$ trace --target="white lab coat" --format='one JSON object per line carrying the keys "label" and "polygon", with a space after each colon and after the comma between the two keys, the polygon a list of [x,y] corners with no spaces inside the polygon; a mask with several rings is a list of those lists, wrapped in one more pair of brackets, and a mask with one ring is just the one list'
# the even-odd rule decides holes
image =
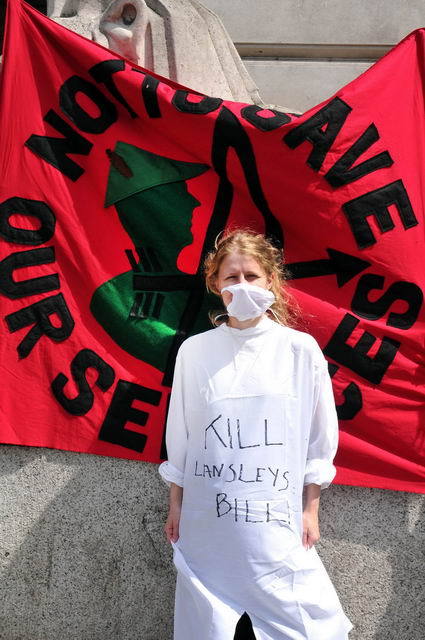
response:
{"label": "white lab coat", "polygon": [[241,330],[224,325],[186,339],[178,353],[168,418],[166,436],[168,460],[158,468],[164,480],[184,487],[179,539],[174,545],[174,560],[178,573],[176,589],[174,640],[233,640],[236,623],[245,610],[250,615],[257,640],[345,640],[352,625],[343,612],[335,590],[314,548],[306,551],[302,545],[302,493],[304,484],[315,483],[327,488],[335,474],[333,460],[337,446],[338,428],[332,389],[326,362],[316,341],[309,335],[280,325],[265,316],[257,326]]}

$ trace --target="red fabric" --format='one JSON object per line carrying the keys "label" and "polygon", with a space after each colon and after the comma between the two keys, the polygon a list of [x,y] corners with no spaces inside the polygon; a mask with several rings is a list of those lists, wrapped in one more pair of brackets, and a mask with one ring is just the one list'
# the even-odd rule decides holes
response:
{"label": "red fabric", "polygon": [[[163,371],[122,349],[89,310],[91,298],[99,286],[131,268],[124,250],[134,248],[113,206],[103,207],[111,163],[106,152],[121,141],[164,157],[207,166],[207,170],[187,181],[188,190],[199,202],[192,219],[193,242],[181,251],[177,261],[181,273],[196,274],[218,191],[233,187],[226,224],[244,224],[274,233],[281,228],[286,260],[293,272],[293,289],[307,318],[309,331],[316,337],[329,361],[340,418],[340,445],[337,457],[337,483],[418,492],[425,491],[425,397],[423,284],[425,279],[424,224],[425,169],[424,30],[414,31],[371,68],[324,103],[270,131],[262,131],[242,115],[243,104],[224,102],[204,115],[180,111],[171,101],[180,87],[161,77],[156,99],[162,117],[151,117],[142,96],[143,74],[133,71],[130,62],[112,76],[120,93],[138,116],[134,118],[88,70],[103,60],[120,60],[119,56],[54,23],[24,3],[12,0],[9,7],[0,101],[0,289],[2,293],[0,439],[3,443],[47,447],[156,462],[161,459],[161,447],[169,384],[164,384]],[[60,105],[60,89],[71,76],[80,76],[115,106],[119,118],[102,132],[81,131]],[[85,153],[67,154],[83,171],[74,181],[25,144],[32,135],[60,137],[64,135],[43,119],[51,109],[93,146]],[[111,405],[119,379],[159,393],[128,401],[135,411],[146,411],[144,426],[127,420],[122,428],[147,436],[140,451],[98,437],[107,415],[114,421]],[[30,352],[20,357],[16,349],[34,324],[10,315],[37,302],[61,294],[75,325],[65,338],[36,337]],[[70,373],[70,363],[81,350],[90,350],[109,367],[109,378],[95,384],[100,373],[91,367],[86,375],[91,393],[84,415],[72,415],[57,400],[50,386],[60,373],[69,378],[62,390],[71,401],[80,392]],[[58,273],[60,288],[24,295],[19,287],[15,290],[7,274],[11,254],[54,246],[54,260],[13,269],[14,282]],[[57,219],[53,237],[37,244],[11,239],[11,227],[37,229],[41,223],[22,212],[22,199],[45,203]],[[346,165],[346,171],[379,154],[377,167],[338,186],[329,171],[373,123],[378,135],[369,129],[369,145]],[[366,261],[338,287],[328,248]],[[325,122],[303,136],[300,127],[328,104],[335,105],[331,123]],[[99,115],[99,108],[81,92],[75,98],[92,123]],[[336,121],[342,126],[320,158],[319,140],[324,148]],[[349,205],[353,200],[381,188],[371,200]],[[217,122],[225,109],[236,117],[219,126]],[[255,186],[250,164],[254,156],[260,185]],[[337,339],[334,334],[344,320],[347,333]],[[52,324],[60,327],[64,319],[51,317]],[[302,273],[295,263],[310,263]],[[227,140],[232,148],[220,158]],[[202,98],[192,94],[188,100],[197,103]],[[274,114],[264,111],[257,115],[267,118]],[[381,206],[381,217],[372,214]]]}

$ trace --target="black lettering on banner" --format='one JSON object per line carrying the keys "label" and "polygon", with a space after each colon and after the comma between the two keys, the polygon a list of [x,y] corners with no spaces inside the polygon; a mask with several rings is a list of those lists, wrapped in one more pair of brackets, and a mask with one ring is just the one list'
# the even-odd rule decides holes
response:
{"label": "black lettering on banner", "polygon": [[[44,335],[56,342],[61,342],[68,338],[71,334],[75,324],[65,300],[61,293],[43,299],[6,316],[5,319],[9,329],[12,333],[30,325],[34,325],[19,344],[17,350],[20,358],[24,358],[28,356],[38,341]],[[61,321],[61,325],[56,327],[51,322],[49,317],[54,314],[59,317]]]}
{"label": "black lettering on banner", "polygon": [[[16,197],[11,197],[0,204],[0,234],[6,241],[18,244],[30,245],[34,246],[42,244],[48,241],[53,237],[55,229],[55,216],[47,204],[41,201]],[[15,214],[37,218],[41,226],[37,229],[27,229],[10,225],[10,217]]]}
{"label": "black lettering on banner", "polygon": [[306,140],[311,143],[313,148],[307,160],[307,164],[316,171],[320,169],[326,156],[345,122],[352,108],[341,99],[336,97],[303,123],[295,127],[284,136],[283,141],[293,150]]}
{"label": "black lettering on banner", "polygon": [[345,399],[343,404],[336,405],[337,416],[339,420],[352,420],[361,410],[363,406],[362,394],[361,393],[360,388],[355,382],[350,382],[342,392]]}
{"label": "black lettering on banner", "polygon": [[376,354],[373,358],[367,355],[367,353],[375,342],[376,338],[371,334],[365,331],[360,338],[354,347],[350,346],[346,342],[358,324],[359,320],[347,312],[342,320],[323,351],[325,355],[353,371],[362,377],[374,384],[379,384],[396,355],[401,343],[390,338],[384,337]]}
{"label": "black lettering on banner", "polygon": [[11,254],[0,262],[0,292],[4,295],[11,299],[15,299],[54,290],[60,288],[59,277],[57,273],[52,274],[19,281],[13,280],[13,274],[16,269],[31,266],[51,263],[55,261],[55,253],[53,247],[46,247],[18,252]]}
{"label": "black lettering on banner", "polygon": [[324,176],[331,186],[336,188],[353,182],[366,175],[379,169],[391,166],[393,161],[388,151],[384,151],[358,164],[353,167],[354,162],[380,138],[378,131],[375,125],[371,124],[355,143],[344,153]]}
{"label": "black lettering on banner", "polygon": [[124,60],[116,59],[105,60],[95,65],[88,70],[90,74],[96,82],[103,83],[109,92],[128,112],[131,118],[135,118],[138,116],[117,88],[113,78],[113,74],[125,70],[125,64]]}
{"label": "black lettering on banner", "polygon": [[388,209],[389,205],[396,205],[404,229],[408,229],[418,224],[407,193],[403,183],[400,179],[356,198],[342,205],[343,211],[347,218],[352,230],[355,239],[359,248],[366,248],[376,243],[376,239],[367,220],[367,216],[374,216],[380,229],[384,233],[392,230],[395,226]]}
{"label": "black lettering on banner", "polygon": [[49,110],[43,120],[49,124],[65,137],[56,139],[55,137],[32,134],[25,143],[25,145],[47,162],[56,168],[74,182],[84,173],[84,169],[73,160],[68,157],[68,154],[88,155],[93,145],[93,144],[76,131],[53,110]]}
{"label": "black lettering on banner", "polygon": [[204,96],[201,101],[195,102],[188,101],[189,91],[181,90],[177,90],[172,99],[172,104],[180,111],[186,113],[204,115],[218,109],[224,101],[220,98],[216,98],[208,96]]}
{"label": "black lettering on banner", "polygon": [[157,91],[159,84],[159,80],[148,74],[146,74],[142,84],[142,96],[147,113],[150,118],[157,118],[161,117],[161,113],[160,109],[157,95]]}
{"label": "black lettering on banner", "polygon": [[133,67],[132,71],[144,74],[142,86],[142,96],[145,108],[147,113],[150,118],[157,118],[162,117],[157,96],[157,90],[159,85],[159,81],[158,79]]}
{"label": "black lettering on banner", "polygon": [[[270,109],[256,105],[249,105],[241,108],[241,116],[258,129],[264,132],[272,131],[291,121],[291,118],[286,114],[273,109]],[[264,110],[268,111],[274,114],[274,117],[265,117],[257,114]]]}
{"label": "black lettering on banner", "polygon": [[[82,131],[87,133],[98,134],[105,132],[118,118],[117,110],[114,104],[93,84],[78,76],[74,75],[65,81],[60,88],[59,93],[59,100],[60,108],[77,127]],[[80,93],[84,95],[99,109],[99,115],[95,118],[83,108],[77,101],[77,95]]]}
{"label": "black lettering on banner", "polygon": [[405,330],[409,329],[417,320],[423,301],[423,292],[416,284],[405,281],[399,281],[391,284],[387,291],[377,300],[372,303],[368,298],[368,294],[374,289],[383,290],[385,278],[382,276],[374,274],[365,274],[360,279],[358,283],[352,300],[351,307],[354,313],[362,317],[373,320],[381,318],[390,308],[393,303],[398,300],[404,300],[408,305],[408,309],[402,313],[391,312],[388,317],[387,325]]}
{"label": "black lettering on banner", "polygon": [[84,415],[92,408],[94,401],[94,394],[86,378],[86,370],[93,367],[98,373],[98,377],[94,384],[103,391],[107,391],[112,385],[114,381],[115,375],[113,368],[103,360],[100,356],[90,349],[81,349],[73,359],[70,366],[71,374],[79,392],[76,397],[70,398],[64,393],[64,389],[69,379],[65,374],[59,373],[51,384],[51,389],[56,399],[65,410],[72,415]]}
{"label": "black lettering on banner", "polygon": [[155,390],[124,380],[119,380],[116,387],[111,403],[106,416],[99,433],[99,440],[108,442],[119,445],[138,452],[143,452],[145,446],[147,441],[147,435],[126,428],[126,423],[131,422],[140,426],[145,426],[149,416],[148,412],[132,407],[133,400],[138,400],[154,406],[158,406],[162,395],[160,391]]}
{"label": "black lettering on banner", "polygon": [[[351,381],[342,392],[344,396],[344,403],[336,405],[337,416],[339,420],[351,420],[361,411],[363,404],[361,391],[358,385]],[[332,363],[328,363],[330,377],[332,378],[340,367]]]}

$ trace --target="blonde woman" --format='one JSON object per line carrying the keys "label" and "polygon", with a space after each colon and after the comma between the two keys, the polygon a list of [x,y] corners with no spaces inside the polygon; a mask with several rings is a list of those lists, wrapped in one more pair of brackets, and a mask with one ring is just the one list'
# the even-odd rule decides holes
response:
{"label": "blonde woman", "polygon": [[[223,236],[205,261],[206,287],[221,298],[226,311],[215,316],[215,328],[187,339],[178,352],[167,424],[168,461],[160,465],[160,473],[170,486],[169,513],[165,527],[168,540],[173,544],[177,578],[174,627],[174,640],[231,640],[235,637],[262,640],[346,640],[352,625],[343,612],[337,595],[313,545],[319,540],[318,508],[321,490],[329,485],[336,473],[332,462],[336,451],[338,431],[336,413],[327,364],[316,341],[309,335],[291,328],[296,312],[285,285],[281,253],[263,235],[238,229]],[[236,625],[245,611],[253,624],[249,634],[235,633]]]}

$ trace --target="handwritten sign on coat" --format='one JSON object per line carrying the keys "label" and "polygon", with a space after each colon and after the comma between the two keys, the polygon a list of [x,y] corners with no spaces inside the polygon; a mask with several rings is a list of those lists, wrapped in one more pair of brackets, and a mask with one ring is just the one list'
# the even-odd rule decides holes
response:
{"label": "handwritten sign on coat", "polygon": [[0,175],[1,413],[0,439],[4,443],[48,447],[157,462],[165,457],[163,429],[176,352],[186,336],[208,329],[207,310],[213,303],[202,284],[202,260],[220,230],[229,225],[250,226],[268,234],[283,245],[296,296],[330,366],[340,423],[340,448],[336,459],[338,483],[423,492],[425,485],[425,387],[423,286],[425,279],[424,222],[425,109],[424,92],[424,30],[415,31],[367,71],[328,100],[299,117],[197,94],[136,66],[50,20],[19,0],[9,2],[0,105]]}

